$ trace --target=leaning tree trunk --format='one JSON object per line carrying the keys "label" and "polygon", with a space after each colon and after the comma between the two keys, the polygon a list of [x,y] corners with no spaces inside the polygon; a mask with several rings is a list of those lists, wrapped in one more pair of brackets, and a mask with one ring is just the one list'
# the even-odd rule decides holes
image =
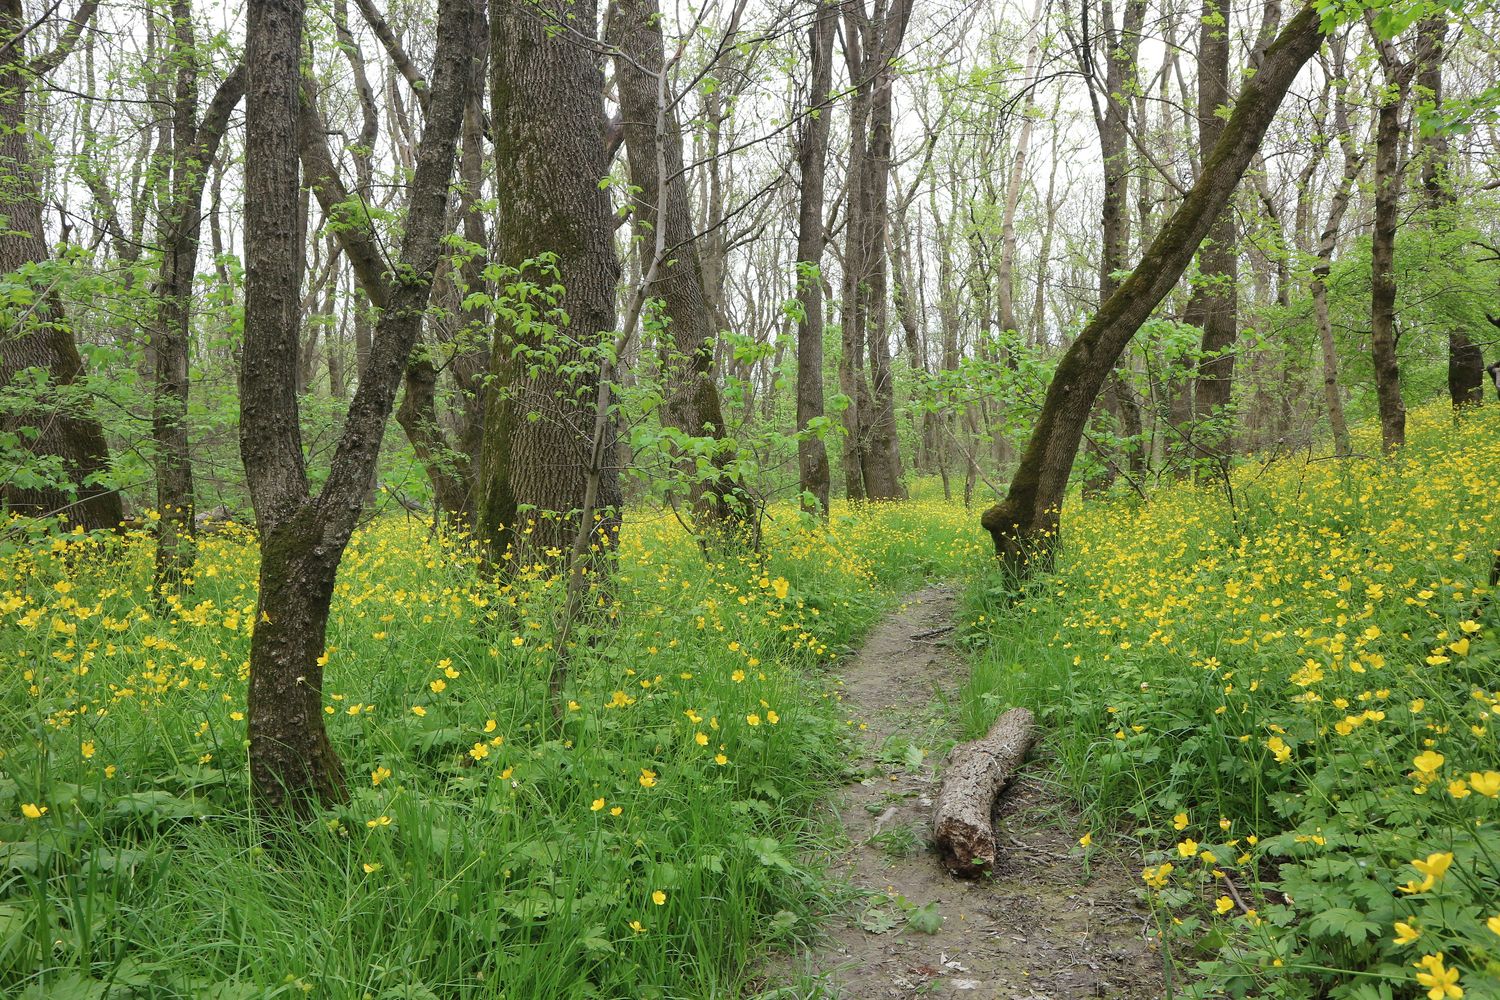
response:
{"label": "leaning tree trunk", "polygon": [[1128,279],[1107,299],[1060,360],[1027,447],[1004,500],[986,511],[981,519],[1007,569],[1019,576],[1029,573],[1033,565],[1049,565],[1059,540],[1060,511],[1078,447],[1094,402],[1120,356],[1141,325],[1181,277],[1198,246],[1228,202],[1298,72],[1320,46],[1324,36],[1316,9],[1305,6],[1287,25],[1267,51],[1261,69],[1246,84],[1215,147],[1183,202],[1155,237]]}
{"label": "leaning tree trunk", "polygon": [[1387,84],[1377,112],[1375,147],[1375,211],[1371,250],[1371,347],[1384,453],[1390,455],[1404,446],[1406,416],[1397,351],[1395,249],[1402,182],[1400,156],[1402,113],[1408,93],[1414,64],[1400,59],[1394,42],[1377,38],[1380,60]]}
{"label": "leaning tree trunk", "polygon": [[[492,364],[493,377],[481,463],[482,501],[477,522],[497,560],[513,549],[517,562],[547,560],[571,549],[577,530],[575,511],[583,509],[589,484],[598,375],[579,365],[582,347],[594,347],[616,325],[615,294],[620,268],[614,249],[610,199],[599,183],[610,171],[604,142],[603,73],[596,55],[568,34],[592,35],[597,13],[594,0],[491,0],[492,110],[497,189],[502,192],[495,231],[494,264],[513,269],[547,254],[556,254],[557,282],[564,289],[557,306],[569,319],[552,338],[559,355],[555,362],[532,363],[523,353],[541,348],[543,331],[502,317],[497,325]],[[603,468],[598,488],[598,549],[611,549],[622,497],[617,466]],[[611,440],[600,452],[607,457],[616,453]],[[552,284],[548,277],[532,273],[530,279]],[[570,25],[568,33],[558,34],[557,24]]]}
{"label": "leaning tree trunk", "polygon": [[[119,493],[93,480],[109,471],[110,461],[105,435],[86,390],[84,366],[55,288],[32,275],[34,299],[30,305],[13,304],[13,319],[0,323],[0,391],[5,391],[23,371],[39,370],[47,376],[46,404],[17,413],[0,413],[0,430],[36,432],[26,443],[30,454],[57,461],[70,486],[17,487],[7,472],[0,480],[0,498],[11,511],[28,516],[66,515],[68,520],[87,529],[117,528],[124,514]],[[50,256],[43,225],[41,176],[26,107],[27,90],[65,59],[97,6],[96,0],[84,1],[53,51],[28,60],[25,42],[30,21],[20,0],[0,0],[0,182],[0,271],[10,274],[48,262]]]}
{"label": "leaning tree trunk", "polygon": [[814,507],[826,517],[830,500],[830,474],[825,439],[811,424],[824,418],[823,343],[825,324],[821,265],[826,243],[823,220],[824,196],[830,128],[830,102],[833,42],[837,26],[837,6],[830,0],[816,0],[817,15],[809,33],[811,62],[806,114],[797,146],[801,188],[799,193],[796,277],[799,312],[797,323],[797,381],[796,385],[799,476],[805,507]]}
{"label": "leaning tree trunk", "polygon": [[245,191],[246,304],[241,385],[241,452],[261,538],[260,594],[250,654],[249,723],[251,780],[258,799],[268,807],[304,814],[314,805],[347,798],[341,765],[323,726],[321,658],[336,571],[359,516],[406,361],[420,333],[443,235],[447,194],[469,78],[474,0],[442,0],[439,9],[430,110],[416,159],[392,290],[376,326],[369,355],[322,492],[310,495],[299,430],[297,387],[299,301],[295,276],[303,251],[296,222],[298,191],[299,47],[302,40],[303,0],[262,0],[248,7],[246,39],[247,89]]}

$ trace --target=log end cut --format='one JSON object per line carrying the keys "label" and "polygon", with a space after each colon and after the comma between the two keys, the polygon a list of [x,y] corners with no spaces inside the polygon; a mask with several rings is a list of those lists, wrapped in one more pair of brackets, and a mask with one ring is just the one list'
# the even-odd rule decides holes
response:
{"label": "log end cut", "polygon": [[983,739],[960,745],[951,752],[934,811],[934,844],[945,867],[954,875],[970,879],[993,869],[997,852],[993,814],[998,797],[1027,754],[1035,738],[1035,721],[1031,712],[1021,707],[1001,714]]}

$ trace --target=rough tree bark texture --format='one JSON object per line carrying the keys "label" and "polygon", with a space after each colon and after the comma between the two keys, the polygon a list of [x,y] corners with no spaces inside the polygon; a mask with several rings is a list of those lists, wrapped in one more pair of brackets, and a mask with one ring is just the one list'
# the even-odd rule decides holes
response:
{"label": "rough tree bark texture", "polygon": [[[656,245],[659,226],[668,253],[646,295],[660,300],[662,316],[666,320],[663,422],[692,436],[706,436],[719,442],[714,464],[721,466],[734,457],[726,444],[721,402],[712,369],[717,330],[716,315],[707,287],[691,208],[675,94],[664,75],[667,71],[657,0],[616,0],[610,5],[606,41],[618,51],[613,61],[633,198],[632,230],[643,247]],[[724,475],[716,482],[694,485],[692,502],[700,527],[729,526],[749,514],[746,495],[730,477]]]}
{"label": "rough tree bark texture", "polygon": [[[1238,260],[1234,211],[1225,209],[1214,222],[1198,255],[1200,280],[1185,311],[1184,319],[1204,331],[1201,345],[1204,356],[1199,362],[1194,387],[1194,418],[1200,422],[1216,416],[1231,401],[1237,334]],[[1200,157],[1205,164],[1226,126],[1219,110],[1230,103],[1229,76],[1230,0],[1204,0],[1200,28],[1198,62],[1198,99],[1197,114]],[[1225,427],[1198,435],[1201,446],[1210,453],[1225,454],[1232,450],[1232,435]]]}
{"label": "rough tree bark texture", "polygon": [[1406,416],[1397,351],[1398,335],[1395,312],[1397,285],[1394,262],[1403,171],[1400,152],[1403,109],[1408,95],[1415,64],[1400,58],[1395,42],[1375,37],[1386,85],[1377,110],[1375,146],[1375,208],[1371,250],[1371,347],[1384,453],[1391,454],[1404,446]]}
{"label": "rough tree bark texture", "polygon": [[[907,495],[901,480],[901,462],[894,404],[894,381],[889,343],[887,258],[894,60],[899,52],[911,14],[911,0],[878,0],[868,14],[861,3],[844,5],[846,60],[855,85],[851,104],[850,157],[848,189],[847,240],[843,297],[844,357],[840,381],[853,402],[846,412],[846,427],[851,433],[851,443],[846,445],[846,478],[851,498],[904,501]],[[863,363],[868,358],[868,382]]]}
{"label": "rough tree bark texture", "polygon": [[934,809],[934,844],[946,869],[959,877],[972,878],[993,870],[997,852],[993,815],[997,799],[1030,750],[1035,738],[1035,722],[1031,712],[1024,708],[1016,708],[1001,714],[983,739],[957,746],[950,754]]}
{"label": "rough tree bark texture", "polygon": [[323,490],[311,497],[300,441],[296,388],[299,302],[294,276],[304,249],[297,237],[299,87],[303,0],[263,0],[247,8],[246,312],[241,385],[241,451],[262,542],[259,606],[250,654],[249,723],[251,777],[258,799],[268,807],[303,812],[312,804],[346,798],[342,767],[323,730],[321,654],[338,563],[357,522],[406,361],[420,333],[444,229],[446,200],[470,72],[475,0],[441,0],[430,111],[411,180],[404,232],[389,294]]}
{"label": "rough tree bark texture", "polygon": [[[604,135],[603,70],[594,52],[554,27],[566,23],[570,32],[591,36],[598,17],[594,0],[491,0],[492,110],[497,189],[502,192],[495,234],[494,263],[513,269],[545,253],[557,254],[558,282],[565,290],[559,305],[571,319],[552,334],[564,365],[577,364],[582,346],[597,344],[600,332],[616,328],[615,292],[620,270],[612,242],[613,227],[608,196],[598,183],[610,171]],[[571,376],[553,364],[532,365],[516,351],[541,346],[542,330],[499,320],[491,368],[494,376],[481,467],[483,497],[478,522],[498,560],[512,547],[517,562],[569,552],[588,483],[598,376]],[[621,498],[617,467],[605,468],[598,495],[600,548],[611,547]],[[615,454],[612,442],[602,454]]]}
{"label": "rough tree bark texture", "polygon": [[[1,416],[6,431],[30,426],[40,432],[28,443],[32,454],[57,458],[74,489],[22,489],[9,485],[9,474],[0,481],[0,497],[11,511],[32,517],[63,513],[69,521],[89,529],[117,528],[124,514],[119,493],[85,481],[109,469],[108,443],[89,399],[82,391],[85,371],[59,297],[51,287],[37,286],[33,305],[16,311],[21,318],[13,324],[0,324],[0,389],[11,384],[21,372],[34,368],[44,371],[56,400],[44,409]],[[37,78],[53,70],[69,54],[98,5],[94,0],[84,0],[53,51],[28,60],[24,35],[31,23],[20,0],[0,0],[0,155],[0,267],[7,274],[51,259],[42,216],[41,176],[27,116],[26,94]]]}
{"label": "rough tree bark texture", "polygon": [[[1449,176],[1449,152],[1447,134],[1443,129],[1431,129],[1421,135],[1422,180],[1429,225],[1434,229],[1451,228],[1453,221],[1449,216],[1455,199]],[[1483,402],[1484,364],[1481,347],[1470,340],[1462,329],[1455,328],[1448,331],[1448,384],[1451,403],[1455,411]],[[1443,65],[1446,47],[1447,22],[1446,11],[1439,6],[1433,14],[1419,22],[1417,34],[1417,62],[1416,81],[1422,99],[1440,107],[1443,100]]]}
{"label": "rough tree bark texture", "polygon": [[[817,14],[809,33],[811,59],[807,109],[798,143],[798,162],[800,177],[797,247],[797,291],[800,313],[797,323],[797,430],[805,433],[811,421],[824,417],[823,359],[824,313],[822,262],[826,244],[823,219],[828,146],[831,123],[832,52],[838,14],[834,0],[816,0]],[[830,473],[826,446],[822,437],[808,436],[798,441],[799,475],[802,492],[810,496],[820,512],[826,517],[830,500]]]}
{"label": "rough tree bark texture", "polygon": [[1061,358],[1025,452],[1004,500],[986,511],[981,522],[993,538],[998,555],[1012,573],[1024,576],[1035,562],[1048,563],[1058,541],[1060,509],[1090,409],[1118,359],[1138,329],[1182,275],[1195,250],[1234,191],[1296,75],[1323,42],[1319,13],[1307,6],[1291,19],[1267,51],[1260,71],[1246,83],[1221,137],[1184,200],[1158,233],[1127,280],[1105,302]]}

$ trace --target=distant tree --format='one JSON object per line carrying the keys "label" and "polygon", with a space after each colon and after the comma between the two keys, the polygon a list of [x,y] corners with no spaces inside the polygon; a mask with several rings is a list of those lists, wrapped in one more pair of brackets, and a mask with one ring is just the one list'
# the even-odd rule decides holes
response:
{"label": "distant tree", "polygon": [[174,0],[171,11],[170,36],[171,63],[175,68],[168,168],[170,175],[158,239],[161,251],[151,348],[154,363],[153,428],[159,521],[155,568],[156,590],[178,586],[193,563],[195,498],[187,419],[190,378],[190,350],[193,287],[202,229],[202,198],[209,170],[228,125],[229,116],[244,94],[245,69],[237,65],[219,86],[201,120],[198,111],[201,56],[194,39],[192,6],[189,0]]}
{"label": "distant tree", "polygon": [[300,51],[304,13],[303,0],[259,0],[248,7],[246,36],[247,94],[245,187],[246,296],[240,408],[241,452],[262,541],[257,623],[251,643],[249,697],[250,768],[255,793],[266,806],[302,812],[314,803],[346,798],[342,767],[325,733],[321,688],[327,618],[338,566],[361,511],[382,437],[410,353],[419,336],[445,229],[448,188],[472,70],[475,0],[440,0],[430,110],[417,154],[398,259],[393,265],[390,296],[377,322],[368,358],[322,491],[311,494],[298,421],[299,303],[296,276],[305,247],[297,224]]}

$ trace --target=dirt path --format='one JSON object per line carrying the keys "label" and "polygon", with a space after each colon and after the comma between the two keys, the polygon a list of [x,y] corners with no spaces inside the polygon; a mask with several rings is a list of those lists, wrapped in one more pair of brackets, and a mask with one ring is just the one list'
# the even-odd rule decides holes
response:
{"label": "dirt path", "polygon": [[928,846],[931,803],[937,789],[930,746],[948,746],[958,735],[953,723],[966,666],[945,644],[957,597],[950,587],[932,586],[908,597],[901,609],[878,626],[844,674],[844,703],[851,717],[864,722],[863,781],[848,786],[836,807],[848,841],[831,866],[849,888],[842,911],[828,915],[825,939],[816,950],[782,958],[764,980],[782,987],[762,996],[809,998],[830,996],[863,1000],[951,995],[999,1000],[1062,1000],[1087,997],[1146,998],[1161,996],[1160,963],[1144,938],[1150,919],[1135,898],[1136,874],[1120,860],[1095,850],[1087,877],[1075,844],[1076,827],[1063,804],[1046,789],[1044,764],[1033,758],[1003,796],[998,819],[1002,851],[992,878],[965,883],[947,876]]}

